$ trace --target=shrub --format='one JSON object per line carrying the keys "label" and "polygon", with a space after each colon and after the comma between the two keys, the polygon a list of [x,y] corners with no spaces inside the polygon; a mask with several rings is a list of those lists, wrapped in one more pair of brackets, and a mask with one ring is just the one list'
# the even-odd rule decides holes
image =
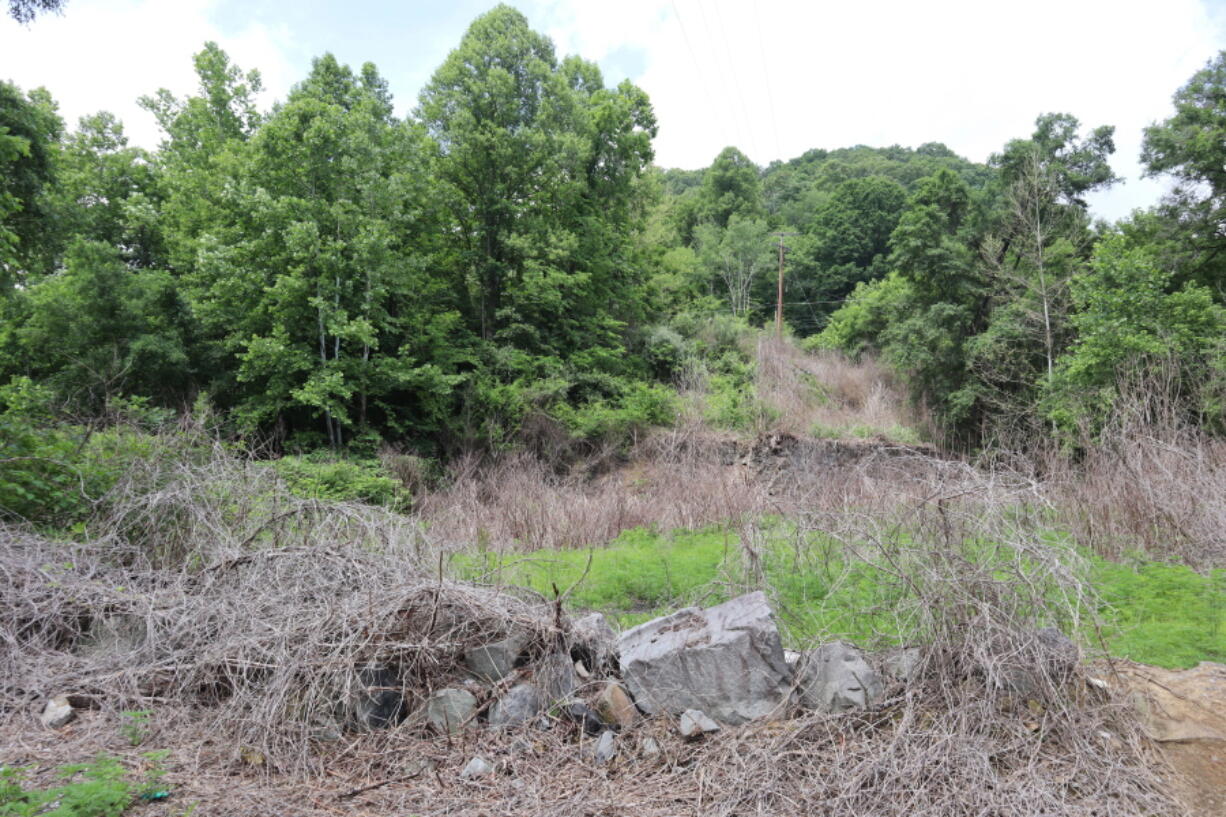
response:
{"label": "shrub", "polygon": [[616,399],[595,400],[576,408],[565,405],[558,406],[554,411],[573,436],[592,442],[627,443],[636,435],[653,426],[668,425],[674,421],[679,410],[679,401],[675,391],[665,386],[631,381]]}
{"label": "shrub", "polygon": [[412,498],[407,487],[399,480],[387,472],[379,461],[339,459],[322,452],[300,456],[287,456],[273,462],[272,466],[282,478],[291,492],[304,498],[360,502],[400,511],[409,510]]}

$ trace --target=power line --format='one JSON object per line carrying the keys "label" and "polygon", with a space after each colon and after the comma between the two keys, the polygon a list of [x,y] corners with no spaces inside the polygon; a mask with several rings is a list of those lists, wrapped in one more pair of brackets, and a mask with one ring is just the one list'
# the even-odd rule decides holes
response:
{"label": "power line", "polygon": [[764,45],[758,0],[754,0],[753,14],[758,37],[759,51],[763,68],[763,76],[767,93],[768,107],[771,119],[772,131],[776,147],[776,157],[782,162],[783,156],[780,139],[780,135],[773,99],[772,84]]}
{"label": "power line", "polygon": [[[732,110],[731,117],[738,135],[738,141],[741,145],[733,145],[739,148],[743,145],[748,148],[746,133],[743,111],[739,109],[734,105],[723,106]],[[734,76],[726,81],[724,65],[719,56],[719,48],[712,48],[713,59],[720,83],[726,87],[736,80]],[[714,46],[714,36],[704,8],[704,3],[700,1],[697,5],[706,35],[709,43]]]}
{"label": "power line", "polygon": [[756,154],[760,154],[753,128],[753,118],[750,113],[740,86],[739,77],[731,60],[732,51],[730,47],[718,0],[712,3],[715,8],[717,23],[724,46],[725,53],[729,61],[729,72],[732,79],[737,101],[745,124],[749,143],[746,147]]}
{"label": "power line", "polygon": [[726,140],[727,134],[721,114],[721,108],[716,105],[707,85],[705,76],[700,66],[693,46],[675,0],[670,0],[675,18],[682,33],[685,44],[695,70],[696,80],[701,87],[706,98],[708,109],[716,113],[716,117],[719,122],[719,126]]}

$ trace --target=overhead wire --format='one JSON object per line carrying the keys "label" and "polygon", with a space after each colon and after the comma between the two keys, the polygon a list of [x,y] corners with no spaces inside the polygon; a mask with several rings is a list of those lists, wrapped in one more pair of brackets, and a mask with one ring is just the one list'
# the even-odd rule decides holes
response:
{"label": "overhead wire", "polygon": [[[697,4],[708,43],[712,45],[712,55],[719,78],[720,83],[726,87],[733,83],[735,76],[725,79],[725,69],[724,64],[719,55],[719,49],[714,46],[715,38],[702,1]],[[737,142],[731,145],[738,148],[749,149],[747,134],[747,128],[744,118],[743,110],[731,104],[724,107],[731,110],[731,117],[738,135]]]}
{"label": "overhead wire", "polygon": [[729,71],[739,108],[746,125],[748,140],[749,144],[746,145],[747,152],[760,156],[759,148],[753,126],[753,118],[745,102],[745,98],[741,88],[740,78],[731,59],[732,50],[728,40],[726,27],[724,23],[719,0],[714,0],[712,4],[715,10],[717,24],[724,47],[724,53],[728,55]]}
{"label": "overhead wire", "polygon": [[762,31],[760,8],[758,0],[754,0],[753,9],[754,22],[758,37],[759,51],[762,63],[764,82],[776,150],[776,158],[782,162],[784,158],[781,146],[780,133],[773,97],[772,84]]}
{"label": "overhead wire", "polygon": [[695,72],[697,84],[701,87],[707,102],[708,109],[716,113],[716,117],[719,122],[719,128],[727,143],[728,132],[721,114],[721,108],[714,104],[714,99],[707,85],[706,77],[699,63],[696,53],[679,9],[675,0],[669,0],[674,16],[680,29]]}

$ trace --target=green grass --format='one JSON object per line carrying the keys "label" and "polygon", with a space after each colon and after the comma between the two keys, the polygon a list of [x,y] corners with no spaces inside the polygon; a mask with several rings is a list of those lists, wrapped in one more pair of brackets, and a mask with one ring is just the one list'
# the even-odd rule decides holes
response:
{"label": "green grass", "polygon": [[1144,562],[1133,565],[1119,564],[1099,559],[1094,563],[1094,583],[1106,606],[1102,611],[1110,624],[1107,633],[1108,646],[1113,655],[1168,668],[1186,668],[1203,661],[1226,661],[1226,570],[1217,569],[1204,576],[1183,565]]}
{"label": "green grass", "polygon": [[[527,586],[551,598],[554,584],[562,591],[577,583],[568,602],[575,608],[601,610],[627,627],[688,604],[713,605],[758,585],[734,532],[722,527],[663,533],[640,529],[626,531],[606,546],[590,550],[591,566],[584,576],[590,551],[573,550],[456,555],[451,566],[460,577]],[[796,531],[782,521],[769,528],[758,568],[776,603],[785,642],[795,645],[817,638],[844,638],[872,647],[919,638],[914,620],[899,616],[900,602],[910,591],[893,575],[846,556],[842,548],[821,534],[807,534],[796,548]],[[1189,667],[1203,660],[1226,661],[1226,570],[1203,576],[1184,566],[1141,561],[1125,565],[1094,557],[1084,560],[1101,599],[1102,636],[1111,654],[1166,668]],[[991,543],[971,543],[959,556],[976,561],[1003,565],[996,577],[1005,578],[1004,566],[1015,563],[1012,549]],[[1069,537],[1055,533],[1043,538],[1051,547],[1073,550]],[[1033,578],[1040,574],[1036,567],[1023,561],[1017,567]],[[1090,628],[1081,637],[1094,648],[1098,635]]]}

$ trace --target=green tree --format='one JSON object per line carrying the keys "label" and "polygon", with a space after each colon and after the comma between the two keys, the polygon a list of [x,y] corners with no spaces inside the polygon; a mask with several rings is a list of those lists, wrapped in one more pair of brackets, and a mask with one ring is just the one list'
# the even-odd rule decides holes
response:
{"label": "green tree", "polygon": [[102,242],[77,240],[68,248],[62,272],[39,281],[22,294],[26,315],[12,333],[19,350],[8,359],[9,374],[30,374],[53,387],[62,403],[87,413],[102,414],[116,397],[134,395],[151,396],[166,404],[183,400],[192,378],[187,355],[190,318],[172,277],[162,270],[133,270],[121,260],[117,248]]}
{"label": "green tree", "polygon": [[1077,336],[1067,354],[1061,358],[1044,402],[1047,417],[1065,431],[1095,430],[1116,403],[1121,383],[1134,385],[1148,375],[1153,378],[1148,387],[1160,382],[1185,410],[1195,415],[1210,412],[1220,421],[1223,406],[1204,391],[1206,387],[1221,380],[1226,364],[1222,342],[1226,328],[1226,309],[1214,303],[1210,290],[1190,282],[1173,289],[1173,273],[1161,268],[1146,248],[1130,246],[1125,236],[1113,235],[1098,243],[1090,269],[1072,280],[1072,294],[1076,309],[1072,320]]}
{"label": "green tree", "polygon": [[53,183],[55,176],[55,150],[62,131],[62,123],[48,94],[42,88],[25,95],[13,84],[0,81],[0,291],[4,291],[35,273],[41,272],[46,265],[46,251],[54,243],[56,232],[42,195]]}
{"label": "green tree", "polygon": [[644,222],[644,192],[638,182],[650,165],[656,123],[646,94],[626,81],[614,89],[605,88],[598,67],[572,56],[559,62],[549,39],[531,30],[522,14],[502,4],[476,20],[421,93],[419,114],[438,148],[438,178],[455,226],[447,232],[451,286],[463,296],[462,310],[468,326],[488,344],[485,353],[492,366],[512,378],[538,371],[536,361],[573,362],[572,371],[621,369],[623,328],[641,315],[644,271],[635,266],[634,236]]}
{"label": "green tree", "polygon": [[1142,156],[1149,176],[1170,175],[1177,185],[1166,201],[1162,230],[1157,236],[1178,265],[1181,278],[1207,284],[1222,300],[1226,279],[1226,175],[1226,51],[1222,51],[1173,95],[1175,114],[1163,121],[1145,129]]}
{"label": "green tree", "polygon": [[704,220],[709,221],[721,228],[726,228],[734,215],[749,220],[765,218],[766,213],[763,202],[759,168],[736,147],[726,147],[717,157],[704,174],[699,194],[701,203],[700,217]]}
{"label": "green tree", "polygon": [[721,282],[728,306],[734,317],[746,317],[753,306],[751,297],[757,284],[765,271],[772,268],[772,253],[767,225],[764,220],[747,218],[733,214],[724,230],[713,224],[699,225],[696,234],[699,261],[706,270],[709,277]]}
{"label": "green tree", "polygon": [[[223,375],[214,384],[220,400],[231,399],[244,426],[301,431],[319,421],[329,444],[338,447],[371,424],[403,430],[410,417],[419,433],[437,427],[445,417],[457,375],[440,369],[440,347],[457,326],[419,244],[434,226],[425,198],[429,171],[422,129],[395,119],[385,83],[369,63],[357,74],[327,55],[315,61],[311,73],[246,142],[231,142],[221,185],[224,195],[210,213],[212,220],[194,242],[199,250],[187,282],[196,311],[215,346]],[[452,337],[453,355],[463,355],[461,340]]]}

